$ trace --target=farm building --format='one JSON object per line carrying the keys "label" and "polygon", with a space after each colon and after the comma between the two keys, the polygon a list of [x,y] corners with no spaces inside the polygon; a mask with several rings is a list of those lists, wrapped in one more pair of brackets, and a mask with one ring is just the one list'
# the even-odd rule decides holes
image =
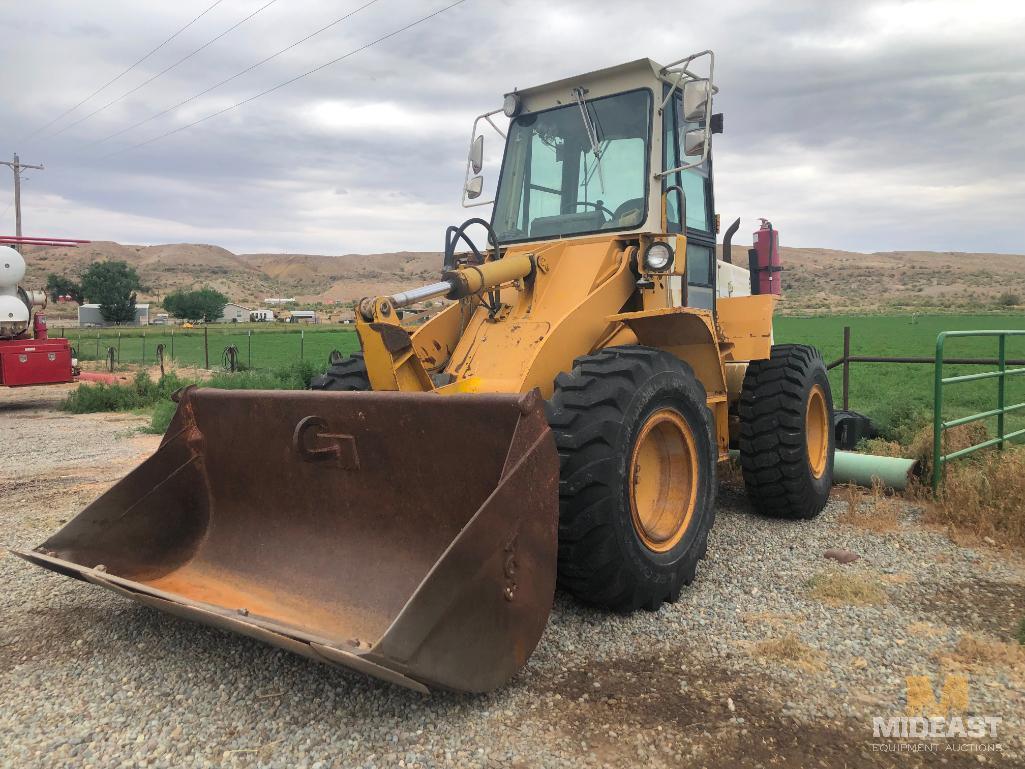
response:
{"label": "farm building", "polygon": [[307,310],[295,310],[290,312],[289,323],[317,323],[318,321],[317,315],[315,311]]}
{"label": "farm building", "polygon": [[[78,321],[80,327],[109,326],[114,326],[116,324],[105,321],[101,313],[99,304],[84,304],[78,307]],[[121,324],[124,325],[133,325],[137,326],[149,324],[149,304],[135,304],[135,318],[133,323]]]}
{"label": "farm building", "polygon": [[250,311],[249,316],[249,320],[252,322],[265,322],[274,321],[275,317],[273,311],[268,309],[255,309]]}

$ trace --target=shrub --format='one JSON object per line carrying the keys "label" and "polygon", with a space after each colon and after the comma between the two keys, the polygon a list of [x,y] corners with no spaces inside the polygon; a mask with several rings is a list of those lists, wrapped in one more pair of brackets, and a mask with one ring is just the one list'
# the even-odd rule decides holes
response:
{"label": "shrub", "polygon": [[1013,446],[1001,451],[985,450],[972,457],[957,460],[946,465],[945,476],[938,499],[929,508],[926,515],[927,520],[965,531],[980,537],[988,537],[1006,544],[1025,546],[1025,511],[1020,500],[1025,499],[1025,447]]}
{"label": "shrub", "polygon": [[1023,618],[1018,628],[1016,637],[1020,644],[1025,645],[1025,618]]}
{"label": "shrub", "polygon": [[1022,303],[1019,295],[1012,292],[1003,292],[997,299],[998,304],[1005,307],[1016,306]]}
{"label": "shrub", "polygon": [[175,413],[178,405],[169,400],[158,402],[154,409],[149,426],[142,429],[142,432],[161,435],[166,432]]}
{"label": "shrub", "polygon": [[889,441],[893,441],[905,445],[911,444],[916,435],[920,433],[928,424],[930,419],[930,411],[927,405],[917,402],[910,398],[905,398],[898,400],[894,400],[877,410],[874,417],[882,437]]}
{"label": "shrub", "polygon": [[[246,370],[234,373],[222,373],[216,374],[201,386],[221,389],[270,390],[295,390],[308,389],[310,382],[316,371],[315,365],[307,360],[273,370],[265,371]],[[156,403],[149,427],[143,431],[162,435],[166,431],[176,410],[176,404],[165,399]]]}
{"label": "shrub", "polygon": [[109,411],[130,411],[150,407],[171,394],[186,383],[173,373],[163,376],[158,382],[154,382],[145,371],[139,371],[130,384],[82,384],[68,396],[60,408],[73,413],[87,413]]}

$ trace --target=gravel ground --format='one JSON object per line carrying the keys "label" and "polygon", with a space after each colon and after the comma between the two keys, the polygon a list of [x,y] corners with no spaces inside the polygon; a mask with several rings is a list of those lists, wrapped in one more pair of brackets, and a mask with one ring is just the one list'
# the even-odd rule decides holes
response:
{"label": "gravel ground", "polygon": [[[525,670],[507,688],[487,696],[420,695],[133,604],[95,587],[57,576],[5,554],[0,559],[0,767],[324,767],[466,766],[471,767],[689,766],[704,767],[1022,766],[1025,715],[1025,668],[1020,658],[964,659],[953,651],[961,638],[1007,642],[1025,610],[1025,563],[991,548],[963,548],[918,523],[916,509],[901,502],[896,530],[879,533],[837,522],[848,504],[837,497],[814,523],[766,520],[752,514],[743,497],[725,485],[707,558],[696,582],[676,605],[620,617],[587,608],[560,594],[543,640]],[[7,546],[34,547],[157,446],[157,437],[131,434],[145,420],[127,415],[66,416],[52,409],[65,388],[0,391],[0,503]],[[937,683],[943,672],[968,672],[971,684],[969,713],[1002,718],[997,740],[969,741],[973,748],[897,754],[880,750],[872,733],[871,717],[903,715],[905,675],[930,675]],[[836,571],[879,587],[884,600],[864,606],[830,605],[813,598],[806,584],[813,576]],[[845,548],[862,558],[843,567],[821,556],[828,548]]]}

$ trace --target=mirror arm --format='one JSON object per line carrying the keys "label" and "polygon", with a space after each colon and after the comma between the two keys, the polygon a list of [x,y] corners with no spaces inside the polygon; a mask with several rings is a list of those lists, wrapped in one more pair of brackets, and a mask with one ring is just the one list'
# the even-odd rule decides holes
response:
{"label": "mirror arm", "polygon": [[[500,108],[480,115],[476,117],[473,123],[471,133],[471,149],[477,136],[477,129],[480,121],[485,120],[491,125],[493,129],[506,139],[506,133],[500,129],[490,117],[504,111]],[[466,165],[466,171],[462,190],[461,199],[462,207],[467,208],[489,205],[495,202],[494,199],[490,200],[475,202],[468,202],[467,193],[467,186],[470,180],[471,174],[471,163],[468,158]]]}

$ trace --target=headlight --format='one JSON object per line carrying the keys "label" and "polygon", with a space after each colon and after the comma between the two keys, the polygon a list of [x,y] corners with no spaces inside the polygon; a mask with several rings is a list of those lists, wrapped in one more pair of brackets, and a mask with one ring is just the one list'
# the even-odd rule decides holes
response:
{"label": "headlight", "polygon": [[503,111],[506,116],[510,118],[516,117],[520,112],[522,108],[522,99],[515,93],[510,93],[505,96],[503,106]]}
{"label": "headlight", "polygon": [[673,263],[674,254],[672,249],[668,244],[661,242],[654,242],[648,248],[644,254],[643,262],[645,270],[653,272],[663,272],[669,269]]}

